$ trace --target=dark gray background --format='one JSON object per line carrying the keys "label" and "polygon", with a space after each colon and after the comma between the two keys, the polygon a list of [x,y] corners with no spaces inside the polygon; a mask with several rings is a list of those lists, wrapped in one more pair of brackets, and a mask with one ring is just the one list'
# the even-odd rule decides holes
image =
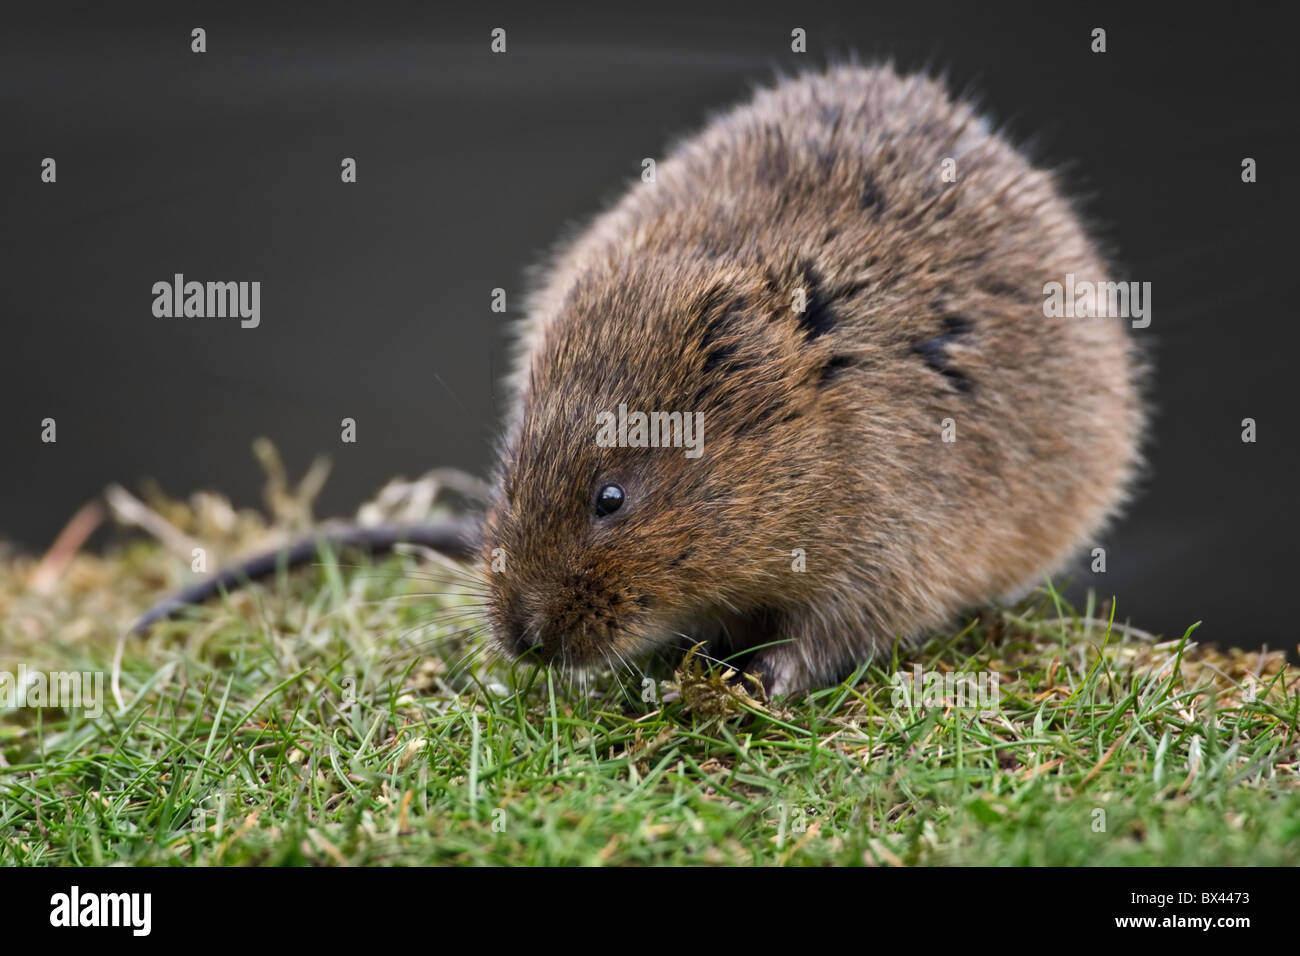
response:
{"label": "dark gray background", "polygon": [[[525,269],[569,225],[590,216],[640,174],[640,162],[782,69],[812,67],[837,54],[890,55],[905,69],[933,65],[980,99],[1044,164],[1067,164],[1068,180],[1118,257],[1121,278],[1153,282],[1153,347],[1158,369],[1151,473],[1125,521],[1108,536],[1109,574],[1093,582],[1140,626],[1175,633],[1203,617],[1203,636],[1231,643],[1294,647],[1296,631],[1285,585],[1295,578],[1295,301],[1296,57],[1292,32],[1244,4],[1207,21],[1112,7],[994,9],[978,4],[794,3],[595,6],[304,5],[280,12],[221,4],[98,9],[54,5],[0,14],[0,323],[0,535],[41,550],[72,513],[107,484],[153,476],[175,495],[210,486],[255,505],[262,477],[248,449],[257,434],[273,438],[296,475],[321,451],[336,464],[320,512],[346,514],[391,476],[448,464],[486,474],[497,416],[491,384],[503,365],[506,318],[488,311],[491,288],[506,287],[516,308]],[[243,331],[234,320],[154,319],[150,286],[177,271],[199,280],[262,280],[262,327]],[[495,57],[487,49],[492,26],[508,29],[509,53]],[[791,27],[808,29],[810,53],[788,52]],[[1109,53],[1089,53],[1091,27],[1108,28]],[[339,183],[341,157],[358,159],[359,183]],[[338,442],[343,416],[359,420],[359,443]],[[58,159],[58,185],[38,181],[42,157]],[[1241,157],[1258,159],[1260,182],[1240,183]],[[189,53],[191,27],[208,29],[208,53]],[[58,419],[58,444],[39,443],[42,417]],[[1238,440],[1243,416],[1259,420],[1258,444]]]}

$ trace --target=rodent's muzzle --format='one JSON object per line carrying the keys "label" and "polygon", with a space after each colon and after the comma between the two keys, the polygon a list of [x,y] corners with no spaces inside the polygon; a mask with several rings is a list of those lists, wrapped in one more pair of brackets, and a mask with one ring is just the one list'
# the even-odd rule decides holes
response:
{"label": "rodent's muzzle", "polygon": [[501,644],[513,655],[538,657],[546,663],[563,662],[576,665],[608,662],[609,648],[617,645],[628,619],[644,606],[644,601],[632,606],[620,593],[608,590],[599,579],[589,575],[567,574],[539,595],[531,611],[518,610],[502,616],[499,637]]}
{"label": "rodent's muzzle", "polygon": [[517,657],[536,651],[542,644],[540,631],[530,619],[520,614],[512,614],[507,616],[502,625],[497,631],[498,641],[509,653]]}
{"label": "rodent's muzzle", "polygon": [[549,663],[560,661],[582,662],[589,655],[581,650],[592,642],[586,633],[560,624],[555,620],[539,614],[527,619],[508,622],[500,640],[514,656],[521,657],[527,656]]}

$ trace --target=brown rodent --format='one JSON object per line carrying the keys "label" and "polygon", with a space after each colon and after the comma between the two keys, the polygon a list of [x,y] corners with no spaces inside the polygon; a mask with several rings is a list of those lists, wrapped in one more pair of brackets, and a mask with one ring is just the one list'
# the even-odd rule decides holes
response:
{"label": "brown rodent", "polygon": [[[752,649],[743,664],[773,695],[831,683],[896,639],[914,639],[965,609],[1031,586],[1085,545],[1122,502],[1139,458],[1141,365],[1124,327],[1114,318],[1045,319],[1043,285],[1067,276],[1107,279],[1103,261],[1050,175],[1034,168],[967,106],[924,77],[901,78],[886,68],[841,67],[765,89],[682,144],[556,257],[530,300],[511,381],[514,400],[479,547],[493,633],[501,648],[571,668],[618,666],[656,649],[705,641],[717,657]],[[680,447],[610,447],[598,438],[598,414],[628,411],[690,413],[703,431],[699,458]]]}
{"label": "brown rodent", "polygon": [[[558,256],[529,305],[513,382],[518,396],[483,534],[483,561],[500,569],[488,574],[490,620],[501,646],[571,667],[616,664],[667,644],[706,639],[727,653],[765,644],[745,664],[773,694],[833,683],[895,638],[913,639],[961,610],[1031,586],[1071,557],[1119,506],[1135,468],[1141,424],[1137,358],[1126,331],[1115,318],[1045,319],[1043,285],[1067,276],[1107,279],[1101,257],[1049,174],[1035,169],[969,108],[927,78],[901,78],[888,69],[842,68],[777,84],[688,139]],[[629,410],[691,412],[703,419],[703,455],[691,459],[680,448],[600,447],[596,415],[622,406]],[[943,160],[955,160],[956,182],[941,177]]]}

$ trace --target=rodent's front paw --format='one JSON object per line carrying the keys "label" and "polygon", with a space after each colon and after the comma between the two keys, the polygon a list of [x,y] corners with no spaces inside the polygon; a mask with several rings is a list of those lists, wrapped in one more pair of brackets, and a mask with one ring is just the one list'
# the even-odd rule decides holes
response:
{"label": "rodent's front paw", "polygon": [[782,648],[774,647],[757,651],[745,669],[746,675],[759,681],[768,700],[788,694],[800,689],[797,676],[798,669],[796,660],[789,653],[782,653]]}

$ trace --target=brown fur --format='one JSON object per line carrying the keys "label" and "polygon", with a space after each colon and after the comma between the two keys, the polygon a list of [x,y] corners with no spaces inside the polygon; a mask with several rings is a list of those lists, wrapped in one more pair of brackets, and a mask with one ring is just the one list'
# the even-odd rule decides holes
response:
{"label": "brown fur", "polygon": [[[887,69],[844,68],[779,84],[712,123],[659,164],[656,183],[639,183],[559,255],[531,302],[513,382],[518,395],[484,532],[484,560],[502,548],[505,571],[489,574],[491,620],[501,646],[513,652],[538,639],[544,660],[574,666],[615,664],[669,643],[708,638],[719,648],[786,642],[757,652],[748,666],[777,694],[835,681],[894,638],[913,639],[962,610],[1034,584],[1085,545],[1119,505],[1135,467],[1141,418],[1134,351],[1119,319],[1044,319],[1042,285],[1065,275],[1107,279],[1099,254],[1048,174],[1033,168],[964,103],[952,101],[933,80],[899,77]],[[618,407],[703,413],[704,455],[692,461],[678,448],[598,448],[595,414]],[[596,490],[611,480],[626,488],[627,504],[604,519],[592,510]],[[956,159],[957,182],[941,181],[940,162]],[[940,441],[945,418],[956,421],[957,442]],[[795,549],[806,552],[806,572],[791,570]],[[808,297],[803,314],[792,308],[796,288]]]}

